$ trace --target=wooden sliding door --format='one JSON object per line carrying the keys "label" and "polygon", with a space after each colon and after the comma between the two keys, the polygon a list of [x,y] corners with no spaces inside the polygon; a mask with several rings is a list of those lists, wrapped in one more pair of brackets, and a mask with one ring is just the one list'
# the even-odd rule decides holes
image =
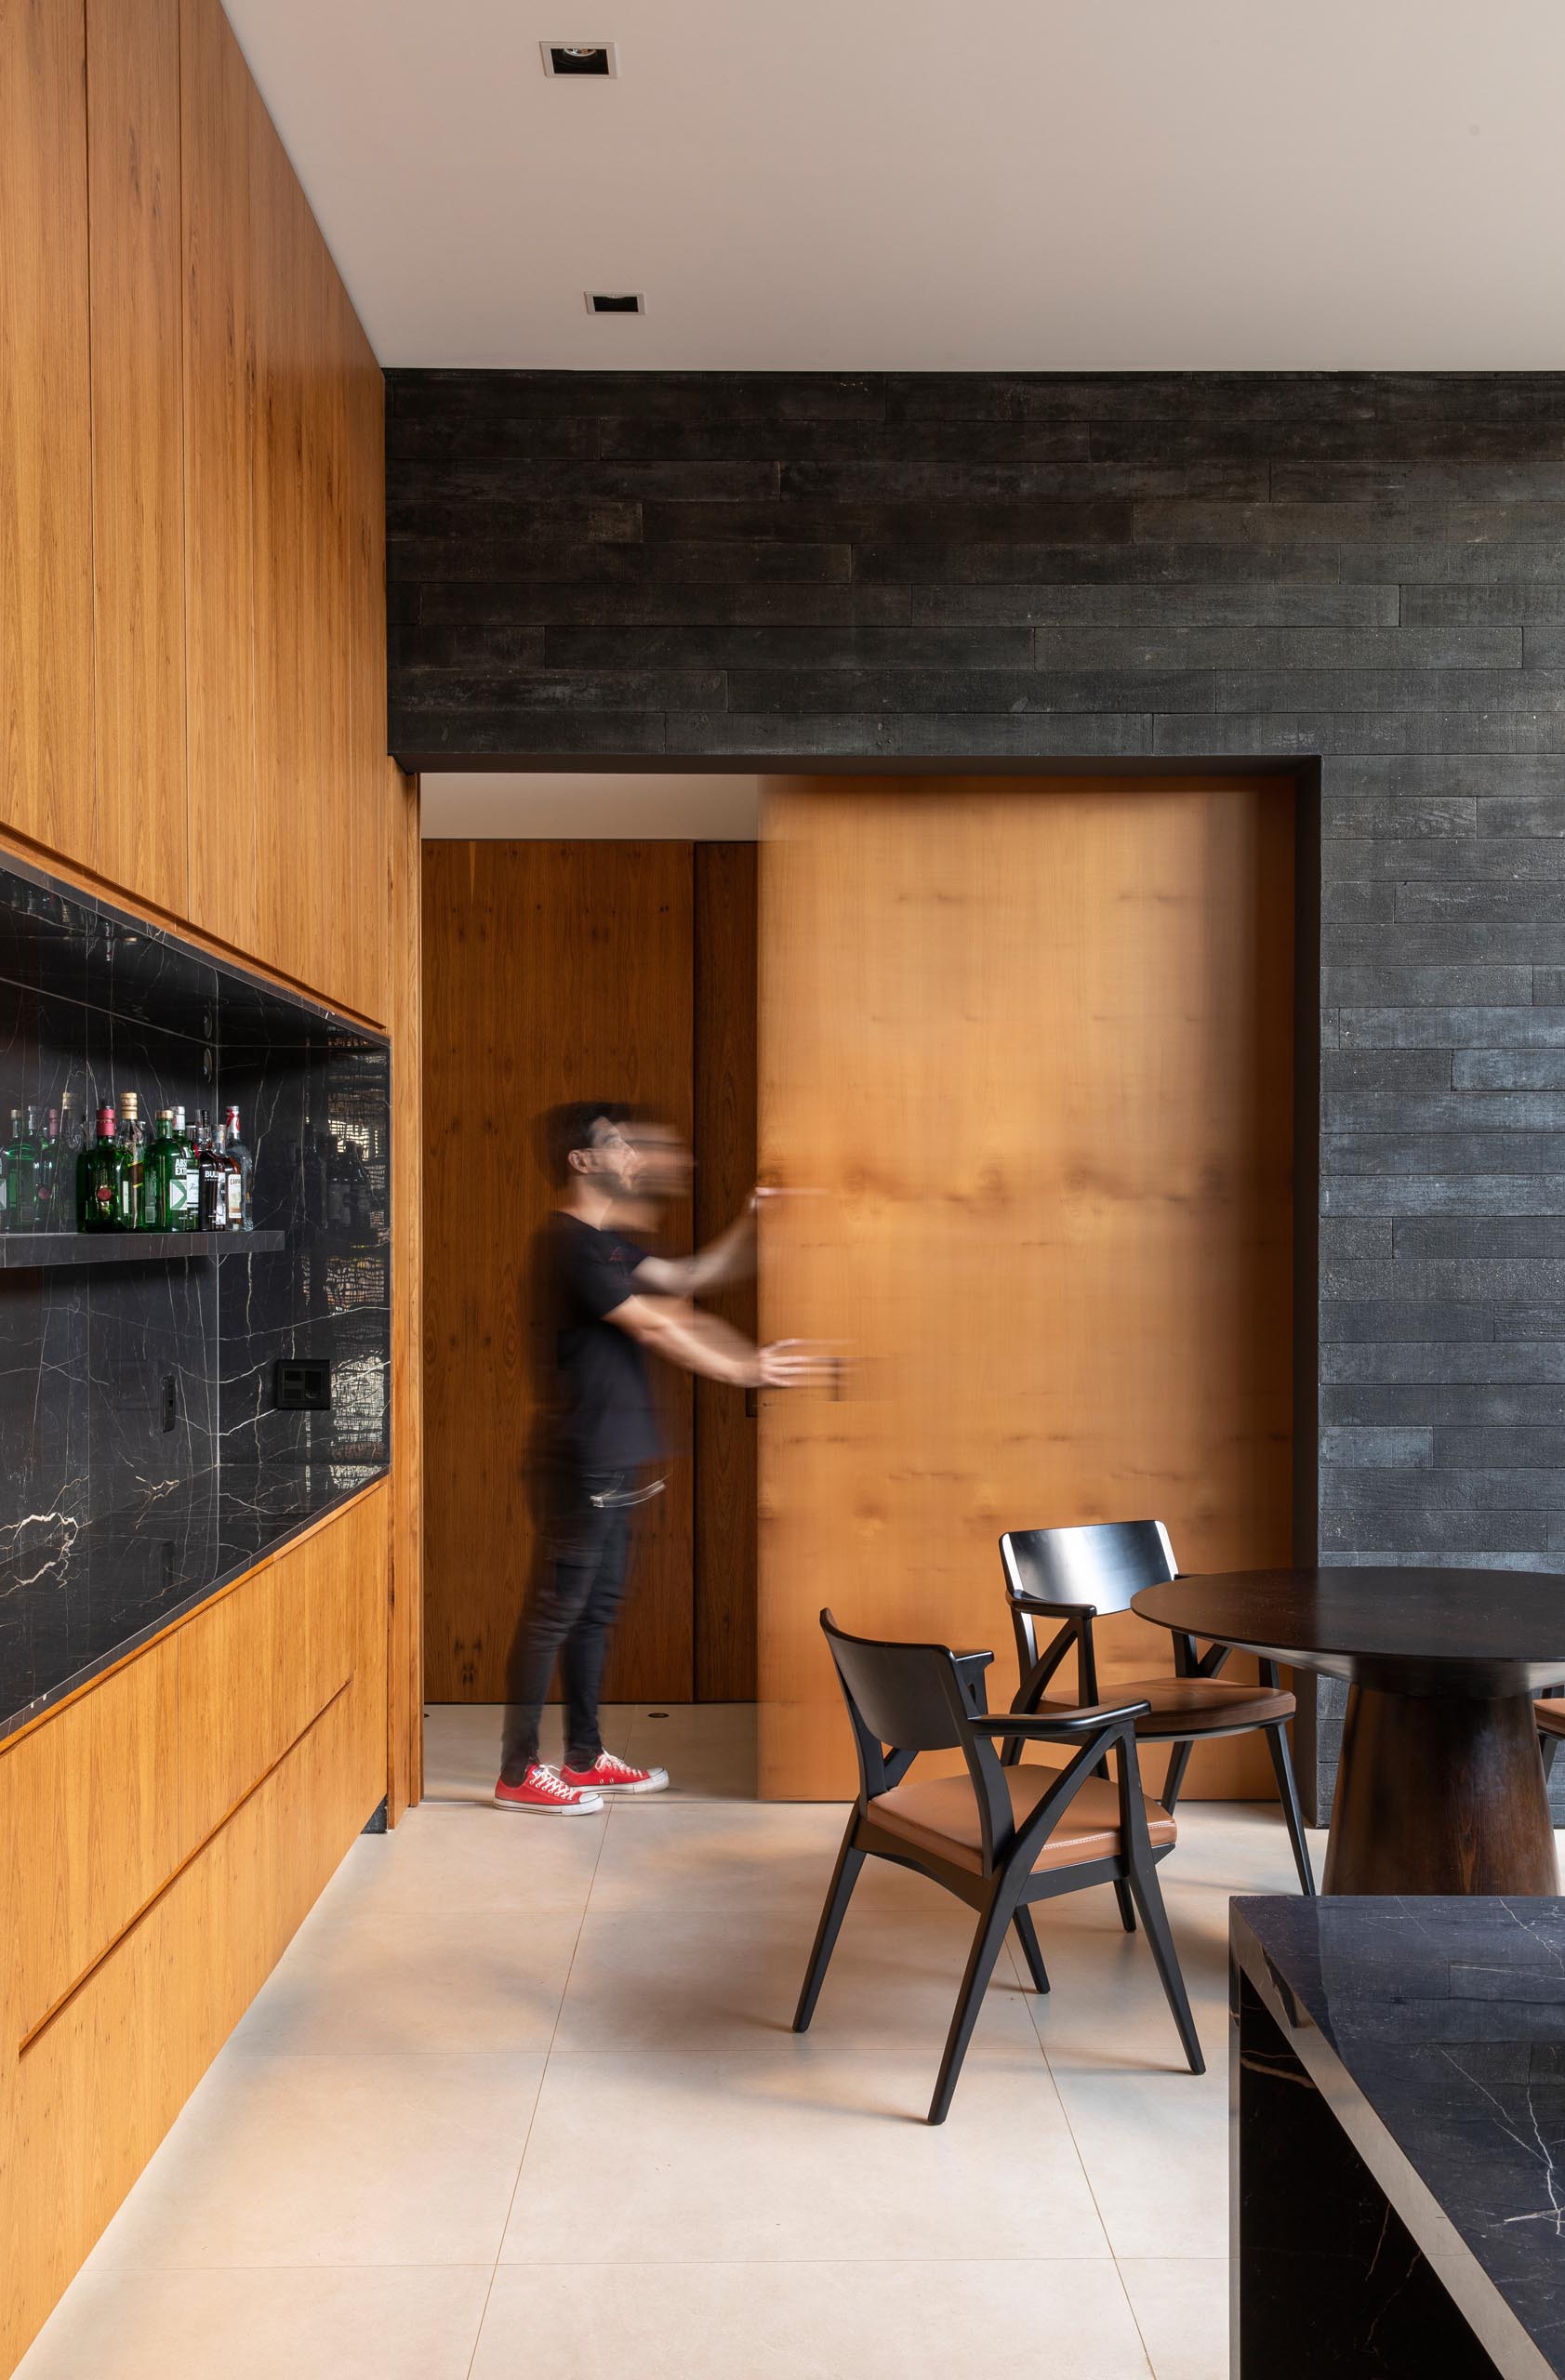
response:
{"label": "wooden sliding door", "polygon": [[[762,1399],[760,1634],[763,1792],[780,1798],[838,1795],[853,1779],[848,1733],[816,1618],[824,1604],[851,1630],[996,1648],[990,1704],[1008,1701],[1015,1674],[995,1541],[1003,1527],[1158,1515],[1187,1570],[1290,1559],[1293,792],[1285,783],[882,779],[777,781],[770,796],[761,891],[761,1156],[763,1178],[802,1194],[767,1206],[763,1330],[842,1342],[841,1385]],[[1271,1790],[1265,1752],[1244,1739],[1197,1753],[1187,1792],[1260,1796]],[[1167,1637],[1128,1617],[1104,1632],[1105,1680],[1170,1667]]]}

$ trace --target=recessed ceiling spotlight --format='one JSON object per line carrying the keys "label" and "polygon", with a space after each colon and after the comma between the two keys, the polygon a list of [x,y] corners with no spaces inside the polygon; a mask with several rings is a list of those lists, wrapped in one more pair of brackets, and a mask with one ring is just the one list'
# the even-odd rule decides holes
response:
{"label": "recessed ceiling spotlight", "polygon": [[605,314],[643,313],[646,310],[643,293],[605,293],[590,291],[585,293],[587,311],[592,314]]}
{"label": "recessed ceiling spotlight", "polygon": [[612,77],[618,75],[617,45],[613,43],[590,45],[569,45],[546,41],[540,43],[544,73],[549,76],[587,75]]}

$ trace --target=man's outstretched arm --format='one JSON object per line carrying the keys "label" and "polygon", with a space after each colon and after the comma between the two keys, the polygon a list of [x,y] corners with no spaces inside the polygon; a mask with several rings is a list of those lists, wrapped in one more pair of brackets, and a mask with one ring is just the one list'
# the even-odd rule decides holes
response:
{"label": "man's outstretched arm", "polygon": [[668,1299],[691,1299],[706,1295],[754,1274],[756,1249],[756,1197],[753,1193],[742,1214],[705,1248],[683,1259],[652,1255],[643,1259],[632,1277],[637,1289]]}
{"label": "man's outstretched arm", "polygon": [[673,1298],[635,1293],[615,1307],[606,1317],[653,1354],[690,1372],[739,1387],[798,1385],[819,1373],[819,1359],[806,1345],[785,1342],[759,1348],[727,1326]]}

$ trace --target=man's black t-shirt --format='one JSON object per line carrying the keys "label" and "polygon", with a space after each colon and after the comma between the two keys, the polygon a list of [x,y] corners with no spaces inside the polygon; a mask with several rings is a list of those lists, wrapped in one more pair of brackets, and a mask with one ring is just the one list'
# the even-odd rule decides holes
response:
{"label": "man's black t-shirt", "polygon": [[607,1317],[635,1291],[632,1277],[646,1251],[616,1231],[597,1229],[566,1213],[555,1211],[545,1227],[545,1251],[551,1303],[556,1372],[552,1435],[557,1456],[574,1468],[600,1473],[630,1470],[657,1459],[663,1453],[640,1344]]}

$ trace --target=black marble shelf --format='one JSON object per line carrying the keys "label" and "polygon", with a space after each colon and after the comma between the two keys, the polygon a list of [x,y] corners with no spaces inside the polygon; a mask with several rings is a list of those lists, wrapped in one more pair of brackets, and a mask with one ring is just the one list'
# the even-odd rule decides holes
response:
{"label": "black marble shelf", "polygon": [[135,1505],[81,1527],[56,1514],[6,1533],[13,1543],[0,1565],[0,1740],[104,1673],[334,1509],[387,1474],[385,1463],[232,1466],[189,1480],[158,1483]]}
{"label": "black marble shelf", "polygon": [[34,1269],[276,1252],[286,1247],[286,1235],[280,1229],[242,1232],[0,1234],[0,1269]]}
{"label": "black marble shelf", "polygon": [[1565,1903],[1557,1897],[1320,1898],[1231,1903],[1234,2030],[1233,2370],[1246,2380],[1314,2380],[1320,2373],[1439,2373],[1439,2380],[1538,2379],[1565,2373]]}

